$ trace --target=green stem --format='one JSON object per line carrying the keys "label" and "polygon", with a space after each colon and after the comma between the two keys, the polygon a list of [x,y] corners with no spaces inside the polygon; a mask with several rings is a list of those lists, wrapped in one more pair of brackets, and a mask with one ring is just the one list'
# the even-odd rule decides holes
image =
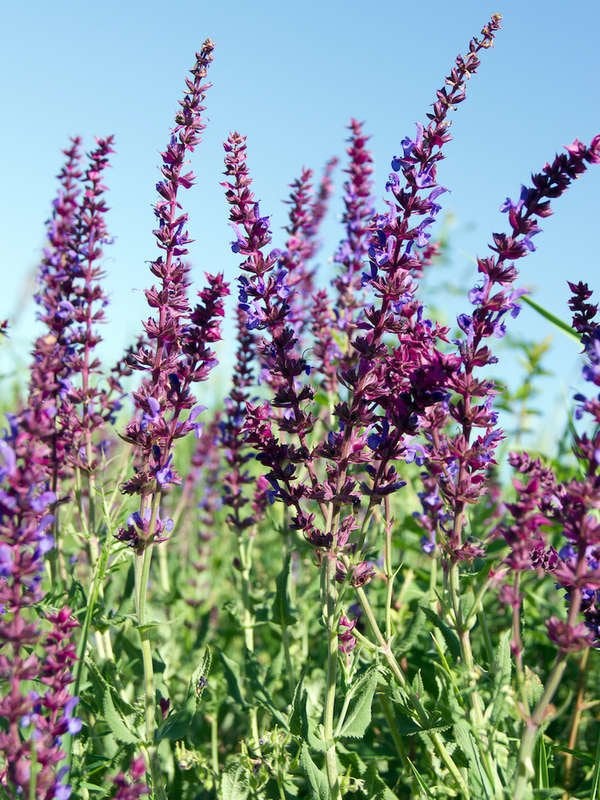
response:
{"label": "green stem", "polygon": [[[77,654],[72,692],[72,696],[79,696],[83,673],[85,666],[85,656],[88,642],[91,623],[104,579],[111,545],[109,537],[106,538],[95,565],[90,593],[88,597],[85,616],[82,625]],[[67,735],[65,744],[66,758],[70,772],[72,768],[72,756],[73,736]]]}
{"label": "green stem", "polygon": [[166,541],[162,542],[158,550],[159,580],[161,589],[164,594],[168,594],[170,591],[170,579],[168,569],[167,547],[170,542]]}
{"label": "green stem", "polygon": [[258,710],[254,704],[249,685],[249,664],[255,650],[255,619],[251,596],[251,580],[250,580],[252,561],[253,537],[245,537],[242,533],[238,538],[238,551],[241,564],[242,590],[243,620],[244,639],[246,652],[245,665],[246,688],[250,696],[250,705],[249,714],[251,735],[254,753],[260,756],[261,752],[259,727],[258,722]]}
{"label": "green stem", "polygon": [[[580,658],[577,685],[577,693],[575,705],[573,711],[568,744],[569,752],[576,749],[579,729],[585,708],[585,695],[587,671],[587,666],[590,650],[586,649]],[[566,787],[570,787],[572,783],[573,754],[570,752],[565,755],[564,782]]]}
{"label": "green stem", "polygon": [[338,647],[338,638],[336,609],[335,560],[331,558],[324,558],[322,568],[322,599],[324,615],[326,621],[328,645],[326,676],[326,690],[323,714],[323,723],[326,769],[331,800],[341,800],[341,795],[334,730],[336,683],[337,679]]}
{"label": "green stem", "polygon": [[453,611],[456,632],[458,636],[462,660],[466,670],[470,690],[468,695],[471,701],[471,718],[475,732],[474,739],[487,775],[493,788],[495,797],[502,798],[504,793],[502,785],[490,747],[488,739],[484,715],[484,704],[477,687],[478,676],[475,667],[470,637],[470,630],[463,613],[462,600],[460,592],[460,575],[458,563],[452,563],[449,573],[448,588],[450,596],[450,604]]}
{"label": "green stem", "polygon": [[559,685],[566,666],[566,654],[560,653],[558,658],[546,684],[544,691],[531,717],[526,723],[520,746],[517,771],[513,795],[513,800],[523,800],[527,795],[526,793],[534,773],[532,756],[540,726],[544,719],[547,708],[553,697]]}
{"label": "green stem", "polygon": [[[526,795],[531,779],[534,774],[532,756],[539,730],[543,723],[549,706],[559,686],[566,667],[567,652],[562,650],[558,652],[554,666],[546,683],[544,691],[531,716],[526,720],[520,746],[515,779],[513,800],[522,800]],[[578,582],[587,567],[586,552],[585,546],[579,545],[578,561],[575,573],[575,587],[572,594],[566,625],[571,628],[575,625],[581,606],[581,589]]]}
{"label": "green stem", "polygon": [[219,758],[218,745],[219,741],[218,722],[218,710],[217,709],[210,719],[211,733],[211,757],[212,769],[216,780],[220,772],[219,763]]}
{"label": "green stem", "polygon": [[389,494],[384,499],[385,517],[385,532],[384,555],[384,568],[387,582],[386,591],[385,616],[385,629],[387,642],[390,642],[392,635],[391,611],[393,600],[393,580],[392,557],[392,518]]}
{"label": "green stem", "polygon": [[136,575],[137,619],[140,638],[144,676],[144,688],[145,724],[146,742],[150,745],[153,739],[154,725],[154,680],[150,637],[147,629],[146,612],[147,587],[152,556],[152,545],[147,545],[136,563]]}
{"label": "green stem", "polygon": [[[389,645],[386,641],[376,621],[372,607],[363,588],[356,587],[356,593],[374,636],[380,646],[380,650],[398,683],[405,692],[408,688],[407,680]],[[440,735],[435,731],[427,735],[441,759],[454,779],[459,789],[463,794],[465,798],[470,798],[470,793],[468,787],[462,775],[447,749]],[[424,708],[417,697],[407,695],[407,699],[413,706],[418,716],[422,718],[426,716]]]}

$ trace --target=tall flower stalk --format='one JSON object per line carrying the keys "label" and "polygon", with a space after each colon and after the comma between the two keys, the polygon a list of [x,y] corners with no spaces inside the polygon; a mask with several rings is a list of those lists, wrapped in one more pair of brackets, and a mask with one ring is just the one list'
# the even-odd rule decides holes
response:
{"label": "tall flower stalk", "polygon": [[[205,81],[208,68],[212,60],[213,43],[207,39],[196,58],[167,148],[162,155],[162,179],[156,184],[159,197],[154,209],[159,224],[154,233],[161,254],[150,265],[151,273],[160,281],[145,292],[148,303],[155,315],[143,323],[149,346],[142,345],[131,357],[131,365],[145,373],[141,386],[134,394],[136,416],[126,428],[125,438],[135,446],[137,457],[136,474],[122,485],[123,492],[140,496],[139,510],[132,515],[116,536],[132,546],[136,554],[135,587],[136,609],[144,667],[145,727],[147,747],[152,747],[155,724],[155,706],[151,643],[147,615],[147,594],[153,546],[166,539],[171,526],[170,522],[161,518],[161,497],[166,488],[181,481],[173,465],[174,443],[197,427],[196,419],[201,410],[192,392],[193,383],[204,381],[216,363],[210,344],[220,339],[220,318],[224,315],[223,298],[229,291],[221,275],[206,275],[207,285],[199,294],[200,302],[192,309],[188,302],[189,266],[182,261],[192,240],[186,228],[188,216],[181,211],[180,191],[192,187],[195,175],[186,169],[186,160],[200,141],[204,125],[202,114],[205,95],[209,85]],[[154,770],[153,779],[155,784],[161,780]]]}
{"label": "tall flower stalk", "polygon": [[[548,633],[558,650],[553,667],[545,682],[544,691],[532,711],[525,716],[513,791],[514,800],[525,796],[534,773],[532,760],[535,744],[551,703],[563,677],[569,654],[595,646],[600,642],[597,605],[600,597],[600,523],[597,516],[600,505],[600,396],[600,326],[596,320],[597,306],[588,302],[591,292],[585,284],[569,283],[572,293],[570,304],[573,315],[573,327],[581,337],[584,353],[583,379],[592,384],[595,393],[588,397],[580,393],[576,397],[578,404],[575,416],[591,421],[591,433],[575,434],[574,451],[581,468],[581,476],[556,485],[552,502],[539,503],[538,512],[561,526],[565,544],[553,559],[548,570],[555,581],[566,590],[568,604],[567,621],[552,616],[547,622]],[[577,142],[568,149],[570,161],[578,158],[593,163],[600,163],[600,135],[588,149]],[[581,172],[576,161],[572,166],[571,178]]]}
{"label": "tall flower stalk", "polygon": [[[458,342],[459,361],[447,384],[453,395],[446,405],[433,410],[429,416],[427,458],[428,470],[436,477],[440,494],[445,499],[444,520],[438,519],[437,532],[444,535],[441,542],[446,593],[453,623],[459,639],[462,659],[472,683],[472,721],[478,732],[478,740],[483,744],[482,757],[496,793],[500,797],[502,788],[486,743],[483,702],[477,689],[470,635],[472,618],[463,607],[460,588],[460,563],[483,555],[484,549],[465,535],[468,525],[468,507],[479,501],[486,489],[486,477],[503,434],[497,426],[497,414],[493,408],[495,389],[492,380],[477,378],[477,370],[497,361],[486,341],[504,336],[507,315],[517,316],[519,293],[513,286],[518,274],[514,262],[534,249],[532,237],[540,231],[537,220],[551,214],[550,199],[560,196],[575,178],[585,171],[588,164],[598,162],[599,139],[595,138],[589,147],[576,141],[538,174],[532,176],[532,187],[523,187],[518,203],[507,200],[502,209],[508,213],[511,234],[494,233],[491,248],[497,256],[478,259],[478,270],[484,279],[468,295],[475,307],[474,313],[459,315],[458,325],[464,335]],[[445,431],[444,425],[451,420],[459,424],[459,433],[455,436]],[[520,648],[517,627],[513,624],[513,646]],[[484,431],[475,437],[476,429]]]}
{"label": "tall flower stalk", "polygon": [[51,533],[55,495],[50,489],[49,459],[51,447],[37,437],[39,409],[25,410],[11,421],[10,431],[0,442],[0,650],[0,717],[2,724],[0,735],[0,786],[14,795],[49,800],[70,797],[66,769],[58,769],[65,756],[63,741],[65,734],[74,735],[82,725],[72,713],[79,699],[72,696],[69,689],[76,656],[71,630],[77,626],[67,606],[45,616],[51,630],[44,635],[34,610],[43,597],[42,582],[45,557],[55,544]]}

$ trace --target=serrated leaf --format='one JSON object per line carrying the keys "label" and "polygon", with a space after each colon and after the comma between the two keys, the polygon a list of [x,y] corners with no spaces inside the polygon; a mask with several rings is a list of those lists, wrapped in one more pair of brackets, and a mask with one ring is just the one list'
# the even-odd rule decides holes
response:
{"label": "serrated leaf", "polygon": [[452,726],[440,719],[436,720],[430,718],[424,721],[424,725],[419,723],[407,716],[401,716],[396,718],[396,725],[399,733],[404,736],[409,736],[417,734],[438,731],[445,731]]}
{"label": "serrated leaf", "polygon": [[421,606],[424,614],[435,627],[439,629],[443,636],[447,646],[454,659],[458,660],[460,656],[460,644],[457,636],[441,618],[441,617],[430,608],[426,606]]}
{"label": "serrated leaf", "polygon": [[167,719],[157,728],[155,735],[155,740],[159,742],[165,739],[172,741],[181,741],[185,738],[190,729],[193,713],[187,708],[183,708],[169,715]]}
{"label": "serrated leaf", "polygon": [[306,741],[308,732],[308,724],[307,703],[308,697],[307,692],[303,684],[305,675],[303,674],[296,686],[293,697],[289,717],[289,729],[292,734],[300,737]]}
{"label": "serrated leaf", "polygon": [[323,770],[318,768],[312,759],[307,745],[303,743],[301,749],[299,762],[301,767],[305,773],[313,790],[313,797],[317,800],[329,800],[329,793],[328,782]]}
{"label": "serrated leaf", "polygon": [[221,781],[221,800],[244,800],[248,797],[249,789],[248,775],[245,769],[239,764],[232,764],[227,767],[223,773]]}
{"label": "serrated leaf", "polygon": [[379,671],[377,667],[372,667],[352,685],[349,692],[351,698],[348,712],[338,734],[340,738],[362,738],[371,721],[371,711],[372,703],[379,679]]}
{"label": "serrated leaf", "polygon": [[[512,664],[510,648],[511,631],[508,630],[501,633],[494,659],[494,673],[492,703],[491,718],[492,724],[497,722],[502,718],[506,703],[506,687],[510,686]],[[494,727],[499,727],[495,723]]]}
{"label": "serrated leaf", "polygon": [[536,705],[542,694],[544,689],[542,682],[536,673],[532,671],[529,667],[525,666],[524,675],[524,689],[529,706],[533,708]]}
{"label": "serrated leaf", "polygon": [[200,658],[198,665],[192,674],[190,682],[189,692],[195,695],[197,706],[200,700],[207,683],[208,676],[210,672],[212,664],[212,654],[209,648],[205,647]]}
{"label": "serrated leaf", "polygon": [[458,719],[453,726],[454,739],[467,759],[469,764],[469,770],[468,772],[469,782],[474,785],[478,797],[485,798],[492,798],[494,794],[482,763],[480,754],[475,743],[475,740],[468,723],[463,719]]}
{"label": "serrated leaf", "polygon": [[415,674],[413,678],[412,685],[412,689],[417,698],[423,699],[425,693],[423,681],[421,675],[421,670],[418,670]]}
{"label": "serrated leaf", "polygon": [[398,800],[397,796],[389,787],[379,775],[379,766],[375,763],[371,761],[366,777],[366,783],[369,800]]}
{"label": "serrated leaf", "polygon": [[113,737],[122,744],[138,744],[138,738],[127,726],[124,719],[118,712],[115,707],[110,690],[106,688],[103,698],[103,705],[104,719],[110,730]]}

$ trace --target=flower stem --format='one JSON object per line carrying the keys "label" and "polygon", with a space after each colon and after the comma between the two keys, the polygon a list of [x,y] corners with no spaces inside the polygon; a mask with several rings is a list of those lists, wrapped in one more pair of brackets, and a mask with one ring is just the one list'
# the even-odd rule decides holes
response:
{"label": "flower stem", "polygon": [[[587,674],[586,670],[590,650],[586,649],[580,658],[576,700],[573,712],[570,732],[568,744],[568,748],[571,752],[576,748],[579,729],[585,708],[585,698],[586,680]],[[565,755],[564,778],[564,784],[568,787],[572,784],[573,754],[570,752]]]}
{"label": "flower stem", "polygon": [[[408,687],[406,678],[400,666],[389,645],[386,641],[376,621],[372,607],[365,592],[362,587],[356,587],[357,596],[371,628],[373,634],[380,646],[380,650],[398,683],[403,690],[407,693]],[[440,735],[436,731],[426,734],[465,798],[469,798],[470,794],[468,786],[452,757],[448,751]],[[418,698],[407,695],[407,699],[411,704],[419,717],[424,718],[426,713]]]}
{"label": "flower stem", "polygon": [[460,579],[459,564],[455,562],[451,565],[447,585],[450,597],[450,605],[453,612],[455,628],[458,636],[461,656],[466,671],[469,684],[469,696],[471,700],[471,719],[474,730],[474,739],[487,775],[493,787],[495,797],[501,798],[505,795],[503,789],[490,748],[486,728],[484,716],[484,704],[477,687],[478,676],[475,667],[471,643],[469,626],[465,618],[460,590]]}
{"label": "flower stem", "polygon": [[322,566],[322,599],[324,616],[326,621],[328,646],[326,676],[326,690],[323,714],[323,723],[326,769],[331,800],[341,800],[341,796],[334,731],[335,703],[337,673],[338,647],[335,572],[335,560],[331,558],[324,558]]}
{"label": "flower stem", "polygon": [[[255,640],[254,636],[255,624],[255,619],[250,591],[251,583],[250,579],[252,560],[253,538],[239,534],[238,539],[238,549],[241,566],[242,588],[243,622],[244,638],[246,654],[245,661],[246,683],[249,684],[250,661],[253,657],[255,649]],[[250,728],[255,753],[259,755],[261,751],[257,709],[251,698],[251,706],[249,710]]]}

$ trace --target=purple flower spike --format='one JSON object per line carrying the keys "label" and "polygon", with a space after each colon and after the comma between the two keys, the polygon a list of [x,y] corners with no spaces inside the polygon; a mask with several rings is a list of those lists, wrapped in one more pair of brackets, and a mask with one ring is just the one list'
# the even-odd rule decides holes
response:
{"label": "purple flower spike", "polygon": [[[212,59],[213,43],[207,39],[196,59],[167,148],[162,155],[162,178],[157,185],[158,199],[154,209],[158,224],[154,234],[161,253],[149,267],[161,284],[146,290],[147,301],[154,314],[144,324],[147,341],[128,357],[132,367],[145,372],[141,387],[133,394],[137,413],[126,429],[125,438],[136,447],[137,459],[136,474],[122,485],[123,492],[140,494],[143,500],[157,490],[161,491],[180,480],[172,465],[172,452],[175,441],[198,429],[196,400],[192,392],[193,384],[205,380],[217,361],[210,345],[220,339],[220,321],[224,314],[223,298],[230,292],[222,276],[206,274],[206,287],[198,293],[200,301],[193,309],[188,301],[189,267],[184,261],[191,239],[186,227],[188,218],[181,210],[180,191],[191,187],[195,179],[194,173],[185,171],[188,157],[199,143],[205,126],[202,115],[204,98],[209,85],[204,82]],[[128,529],[121,529],[120,537],[132,541],[137,550],[154,539],[150,537],[139,537]]]}
{"label": "purple flower spike", "polygon": [[[504,335],[506,319],[518,313],[517,299],[523,292],[512,288],[518,274],[514,261],[530,253],[527,238],[539,231],[537,220],[551,214],[550,200],[561,195],[575,178],[582,174],[589,164],[600,162],[600,136],[596,136],[588,147],[577,141],[532,177],[532,187],[523,187],[519,202],[506,205],[511,233],[494,233],[490,248],[497,255],[478,259],[478,269],[484,280],[469,293],[475,307],[471,315],[461,314],[456,322],[465,335],[458,343],[459,363],[448,384],[456,396],[448,406],[446,420],[453,419],[462,427],[458,436],[450,437],[445,433],[430,434],[428,469],[438,480],[441,493],[450,507],[453,521],[447,547],[451,558],[463,558],[462,532],[465,505],[475,503],[486,490],[488,470],[495,464],[494,454],[503,434],[495,428],[498,416],[492,411],[492,401],[496,391],[493,381],[475,378],[475,369],[493,364],[496,360],[485,340]],[[473,440],[473,431],[479,427],[485,432]],[[438,428],[446,422],[436,416],[435,424]],[[429,427],[434,430],[433,416]]]}

